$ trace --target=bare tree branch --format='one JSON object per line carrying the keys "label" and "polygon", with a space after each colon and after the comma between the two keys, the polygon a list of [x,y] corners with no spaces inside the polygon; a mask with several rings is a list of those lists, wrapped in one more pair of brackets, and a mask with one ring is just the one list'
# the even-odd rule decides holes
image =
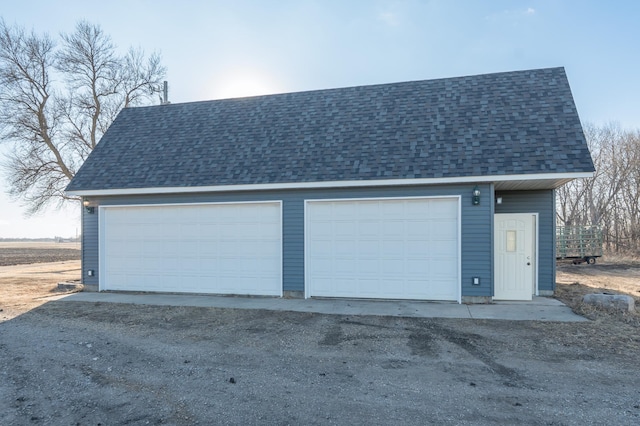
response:
{"label": "bare tree branch", "polygon": [[61,35],[61,41],[58,45],[46,34],[27,33],[23,28],[10,26],[0,19],[0,142],[11,143],[11,153],[2,165],[10,184],[8,192],[12,197],[22,200],[31,213],[37,212],[50,203],[63,203],[69,199],[64,193],[64,189],[79,167],[96,145],[115,117],[122,108],[149,102],[158,90],[165,73],[158,54],[154,53],[147,57],[143,51],[132,49],[120,56],[110,37],[98,26],[82,21],[77,24],[73,33]]}
{"label": "bare tree branch", "polygon": [[574,181],[557,190],[557,218],[562,225],[596,224],[603,227],[605,243],[610,250],[639,252],[640,248],[640,131],[624,131],[616,123],[598,127],[587,123],[584,129],[596,170],[593,178]]}

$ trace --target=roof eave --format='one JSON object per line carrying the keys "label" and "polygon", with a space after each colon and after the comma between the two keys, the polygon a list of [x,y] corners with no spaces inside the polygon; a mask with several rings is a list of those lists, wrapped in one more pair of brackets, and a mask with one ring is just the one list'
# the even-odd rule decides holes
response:
{"label": "roof eave", "polygon": [[495,190],[519,190],[554,189],[574,179],[593,177],[593,172],[573,173],[557,173],[485,176],[447,177],[439,178],[397,179],[306,182],[230,185],[175,187],[161,187],[71,190],[65,192],[71,196],[106,196],[129,195],[172,194],[191,193],[245,191],[253,191],[301,189],[338,188],[352,188],[365,187],[398,186],[433,185],[495,183]]}

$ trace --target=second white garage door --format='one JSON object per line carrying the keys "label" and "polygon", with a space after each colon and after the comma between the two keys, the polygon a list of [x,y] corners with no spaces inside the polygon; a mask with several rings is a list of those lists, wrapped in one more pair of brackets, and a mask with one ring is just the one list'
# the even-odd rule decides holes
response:
{"label": "second white garage door", "polygon": [[306,250],[305,259],[307,296],[460,301],[459,224],[459,197],[444,198],[308,201],[306,207]]}
{"label": "second white garage door", "polygon": [[254,203],[104,207],[100,209],[100,290],[109,290],[267,295],[278,296],[282,295],[282,254],[281,205],[278,201]]}

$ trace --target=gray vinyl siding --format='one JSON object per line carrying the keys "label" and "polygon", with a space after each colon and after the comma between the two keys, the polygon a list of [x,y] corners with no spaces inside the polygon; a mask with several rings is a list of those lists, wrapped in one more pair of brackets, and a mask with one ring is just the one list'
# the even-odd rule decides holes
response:
{"label": "gray vinyl siding", "polygon": [[[97,206],[94,214],[87,213],[85,208],[82,206],[81,223],[82,221],[81,247],[82,271],[82,280],[84,284],[98,285],[98,263],[99,265],[98,250],[99,245],[98,238],[98,211]],[[94,270],[94,276],[88,276],[88,270]]]}
{"label": "gray vinyl siding", "polygon": [[[490,192],[491,185],[478,185],[482,193],[480,206],[473,206],[471,194],[475,185],[443,185],[433,186],[380,187],[300,190],[251,191],[216,193],[202,193],[89,197],[94,204],[103,206],[112,205],[157,204],[250,201],[282,201],[283,231],[283,291],[304,292],[304,200],[356,198],[440,196],[461,195],[461,279],[463,296],[491,296],[492,288],[492,228],[493,216]],[[99,210],[97,207],[94,215],[84,214],[83,237],[83,274],[84,282],[90,284],[98,284],[98,222]],[[472,286],[472,277],[480,277],[481,285]],[[96,271],[96,277],[87,277],[86,272],[90,269]]]}
{"label": "gray vinyl siding", "polygon": [[502,197],[502,204],[496,205],[495,210],[496,213],[538,213],[538,290],[543,290],[551,291],[555,290],[555,269],[556,265],[555,254],[555,194],[553,190],[541,190],[539,191],[508,191],[496,192],[495,197]]}
{"label": "gray vinyl siding", "polygon": [[[472,203],[472,193],[474,186],[467,187],[462,193],[462,237],[461,241],[462,261],[462,296],[492,296],[493,288],[493,269],[492,265],[493,253],[492,245],[493,233],[493,211],[490,185],[477,185],[481,192],[480,204],[475,206]],[[479,277],[481,285],[472,285],[473,277]]]}

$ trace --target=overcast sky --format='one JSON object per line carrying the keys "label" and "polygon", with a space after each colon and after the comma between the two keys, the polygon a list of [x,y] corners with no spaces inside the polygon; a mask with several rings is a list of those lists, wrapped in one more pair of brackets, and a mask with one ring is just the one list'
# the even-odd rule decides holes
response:
{"label": "overcast sky", "polygon": [[[614,121],[629,129],[640,129],[640,2],[635,0],[604,1],[562,0],[534,1],[417,0],[411,1],[357,0],[184,0],[180,1],[124,0],[96,1],[0,0],[0,15],[9,25],[16,24],[55,36],[61,32],[72,32],[76,23],[83,19],[100,25],[124,51],[131,46],[161,51],[170,87],[169,99],[173,103],[253,95],[458,76],[558,66],[565,66],[582,121],[602,124]],[[3,190],[0,196],[0,237],[33,237],[74,236],[79,230],[79,206],[58,213],[52,209],[37,217],[25,218],[20,203],[10,202]],[[2,190],[7,182],[1,177]]]}

